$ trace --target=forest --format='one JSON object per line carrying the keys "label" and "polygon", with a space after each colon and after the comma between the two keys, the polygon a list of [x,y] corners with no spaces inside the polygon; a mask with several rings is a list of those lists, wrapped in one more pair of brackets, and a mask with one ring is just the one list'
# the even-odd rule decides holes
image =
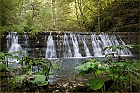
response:
{"label": "forest", "polygon": [[[25,36],[25,32],[29,33],[33,41],[39,33],[44,34],[43,40],[42,41],[46,43],[47,42],[45,38],[50,37],[50,41],[52,41],[52,34],[45,34],[50,32],[54,33],[54,37],[58,42],[57,47],[62,48],[68,41],[66,37],[69,35],[70,40],[69,41],[72,47],[72,43],[77,40],[76,38],[82,38],[81,41],[85,44],[86,39],[79,35],[71,34],[70,32],[78,32],[84,34],[87,32],[91,39],[89,43],[93,47],[93,52],[95,52],[94,45],[101,41],[107,42],[110,40],[111,42],[115,43],[118,41],[115,39],[115,35],[112,39],[110,34],[106,35],[102,34],[98,35],[89,34],[90,33],[116,33],[120,32],[125,33],[130,33],[129,36],[132,36],[131,33],[135,33],[137,37],[138,36],[140,24],[139,15],[140,11],[139,7],[140,1],[138,0],[0,0],[0,77],[0,91],[5,92],[58,92],[95,92],[99,93],[104,92],[139,92],[140,88],[139,86],[140,82],[139,78],[140,78],[139,68],[140,64],[139,55],[140,49],[140,45],[138,40],[135,39],[140,38],[133,36],[131,43],[134,39],[137,43],[125,45],[122,39],[120,39],[119,43],[122,42],[122,45],[114,45],[103,47],[101,51],[107,51],[111,50],[110,54],[106,54],[102,60],[99,60],[98,57],[90,58],[85,60],[72,70],[77,71],[73,80],[68,79],[68,81],[62,84],[58,83],[52,84],[49,81],[49,77],[54,74],[53,70],[57,70],[62,71],[60,65],[63,62],[58,62],[61,60],[52,61],[47,58],[43,58],[27,56],[20,56],[14,54],[20,54],[24,52],[23,50],[5,53],[6,52],[1,51],[3,46],[5,47],[3,43],[3,39],[6,34],[10,32],[14,34]],[[118,52],[127,49],[134,50],[131,48],[136,48],[137,58],[133,56],[128,56],[128,59],[123,58]],[[38,45],[42,42],[36,39],[32,46],[35,52],[41,48],[36,46]],[[78,82],[76,78],[84,77],[88,77],[91,76],[91,79],[87,79],[88,82]],[[15,42],[10,45],[19,45],[17,38],[13,35]],[[101,36],[110,36],[109,40],[102,40]],[[17,67],[12,67],[9,65],[17,62],[17,61],[19,62]],[[61,39],[65,36],[63,45],[57,38]],[[131,39],[131,37],[125,36],[124,38]],[[13,63],[8,60],[15,59]],[[6,38],[7,42],[13,41]],[[28,41],[26,37],[23,41],[24,42]],[[52,45],[53,41],[48,44]],[[81,49],[84,51],[85,46]],[[22,44],[25,46],[24,48],[26,50],[26,45]],[[45,47],[50,45],[42,45]],[[79,46],[83,47],[81,43]],[[88,49],[89,45],[85,48]],[[69,32],[69,33],[64,33],[65,32]],[[62,32],[61,34],[58,32]],[[66,51],[69,49],[65,49]],[[75,61],[74,59],[71,61]]]}
{"label": "forest", "polygon": [[139,31],[139,0],[15,0],[1,0],[1,19],[1,24],[2,32],[16,31],[17,32],[28,32],[35,33],[43,31],[82,31],[101,32],[105,32],[109,31],[116,32],[134,32]]}

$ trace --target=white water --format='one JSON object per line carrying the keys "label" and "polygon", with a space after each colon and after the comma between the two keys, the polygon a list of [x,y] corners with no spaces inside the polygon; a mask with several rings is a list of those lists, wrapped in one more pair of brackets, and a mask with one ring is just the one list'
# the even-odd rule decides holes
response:
{"label": "white water", "polygon": [[6,42],[7,40],[6,44],[7,43],[6,45],[8,49],[10,48],[10,44],[12,37],[11,38],[11,33],[9,33],[6,37]]}
{"label": "white water", "polygon": [[[72,57],[76,58],[89,57],[93,56],[96,57],[103,57],[108,54],[111,54],[112,53],[112,49],[108,50],[104,50],[105,47],[121,45],[125,45],[125,43],[120,39],[119,41],[115,35],[109,35],[105,33],[102,33],[98,35],[95,33],[94,32],[91,36],[90,34],[90,41],[87,40],[87,37],[86,39],[84,34],[84,37],[81,37],[78,33],[78,37],[76,37],[76,34],[72,33],[70,33],[69,37],[70,37],[68,40],[68,35],[65,33],[63,37],[62,43],[63,43],[62,53],[64,55],[60,57],[66,58],[70,58]],[[57,58],[56,56],[56,51],[53,39],[51,33],[50,34],[48,37],[47,44],[46,54],[46,58]],[[117,49],[117,52],[116,50],[115,55],[128,56],[132,55],[131,51],[126,48],[121,50]],[[80,47],[84,47],[83,48],[86,56],[82,56],[80,52],[81,52],[80,48],[79,47],[79,43],[81,42],[83,43],[82,46],[80,44]],[[88,44],[86,43],[91,42],[92,47],[92,51],[88,49],[90,48],[87,47],[91,47],[86,45]],[[73,49],[72,51],[71,47],[72,45]],[[58,52],[57,54],[60,55]],[[78,40],[76,39],[79,38]]]}
{"label": "white water", "polygon": [[[13,36],[12,39],[12,44],[8,52],[9,53],[17,52],[21,51],[20,53],[11,54],[13,55],[11,56],[16,56],[20,58],[22,57],[22,52],[22,48],[18,43],[18,36]],[[14,62],[18,63],[19,61],[14,58],[8,58],[8,62]]]}
{"label": "white water", "polygon": [[[47,44],[47,46],[45,50],[41,49],[46,53],[44,55],[40,49],[40,55],[43,56],[43,55],[47,58],[56,59],[59,55],[59,57],[68,58],[76,58],[93,57],[103,57],[108,54],[111,54],[112,52],[112,50],[104,50],[105,47],[121,45],[125,45],[125,43],[119,36],[119,38],[115,35],[111,35],[104,33],[97,34],[95,33],[90,34],[86,35],[84,35],[73,33],[65,33],[62,37],[59,42],[61,43],[62,41],[62,46],[58,46],[59,44],[57,46],[58,49],[57,50],[55,44],[58,40],[57,41],[53,39],[53,34],[52,36],[51,31],[49,36],[46,35],[44,38],[44,40]],[[22,48],[18,42],[18,37],[16,34],[16,32],[13,32],[8,34],[6,38],[7,40],[7,48],[10,50],[8,51],[9,53],[13,52],[22,51],[21,53],[13,54],[13,56],[15,56],[22,57],[23,55],[26,56],[28,55],[28,52],[27,52],[29,48],[28,47],[30,42],[26,33],[23,35],[24,39],[23,41]],[[127,48],[126,48],[119,50],[118,48],[116,52],[115,51],[115,55],[126,56],[131,56],[133,55],[129,49]],[[9,61],[15,61],[14,58],[9,58]],[[35,51],[35,50],[34,49],[32,53],[36,56]],[[31,51],[30,49],[29,51]],[[11,48],[8,48],[9,47]],[[58,50],[60,51],[57,51]]]}
{"label": "white water", "polygon": [[77,39],[75,35],[75,34],[70,33],[70,36],[72,40],[74,52],[74,57],[82,57],[82,56],[79,52],[79,48]]}
{"label": "white water", "polygon": [[65,58],[69,57],[67,58],[72,57],[71,49],[69,43],[68,37],[67,36],[65,32],[63,42],[63,57]]}
{"label": "white water", "polygon": [[86,57],[90,57],[91,55],[86,43],[85,38],[85,34],[84,37],[82,40],[84,45],[84,49],[86,54]]}
{"label": "white water", "polygon": [[[105,33],[102,33],[99,35],[103,44],[103,48],[111,46],[123,45],[127,45],[124,43],[125,42],[120,39],[122,38],[118,38],[121,40],[117,40],[117,37],[114,35],[109,35]],[[126,56],[132,56],[132,54],[130,50],[126,48],[125,48],[121,50],[117,49],[117,50],[115,54],[115,55]],[[108,50],[105,50],[104,52],[105,54],[104,55],[112,53],[112,49]],[[121,41],[121,43],[118,42]]]}
{"label": "white water", "polygon": [[56,53],[55,45],[53,39],[52,34],[51,36],[51,31],[49,37],[48,35],[47,46],[46,53],[45,57],[48,58],[57,58]]}
{"label": "white water", "polygon": [[[125,56],[126,55],[132,56],[133,55],[129,49],[127,48],[125,48],[121,50],[121,55],[123,51],[123,55]],[[120,40],[122,45],[126,45],[124,41],[121,40],[121,37]]]}
{"label": "white water", "polygon": [[98,36],[94,34],[95,35],[91,35],[91,39],[92,43],[93,51],[95,57],[102,57],[103,56],[102,47],[103,46],[101,41],[99,40],[99,36]]}

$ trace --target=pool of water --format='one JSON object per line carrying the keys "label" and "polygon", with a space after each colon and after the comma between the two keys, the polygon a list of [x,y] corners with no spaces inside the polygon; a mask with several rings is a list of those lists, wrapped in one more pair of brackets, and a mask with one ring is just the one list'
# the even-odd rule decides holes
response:
{"label": "pool of water", "polygon": [[[49,81],[50,83],[59,82],[61,83],[68,82],[68,80],[74,81],[75,80],[75,76],[77,72],[77,71],[74,70],[74,68],[81,64],[86,60],[93,59],[95,59],[95,57],[84,57],[80,58],[68,58],[54,59],[50,59],[52,63],[53,62],[57,60],[61,61],[63,62],[59,62],[60,68],[59,70],[54,70],[54,74],[49,77]],[[90,75],[88,76],[76,78],[77,81],[80,81],[84,82],[82,81],[87,81],[87,79],[93,77]],[[135,60],[140,58],[137,56],[125,56],[121,58],[124,59],[133,59]],[[105,58],[103,57],[99,57],[96,59],[102,60]],[[116,59],[118,58],[113,58]]]}

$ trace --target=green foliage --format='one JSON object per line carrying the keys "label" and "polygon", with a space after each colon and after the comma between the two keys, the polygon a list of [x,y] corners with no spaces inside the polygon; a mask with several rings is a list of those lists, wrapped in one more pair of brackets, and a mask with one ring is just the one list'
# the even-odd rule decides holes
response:
{"label": "green foliage", "polygon": [[101,74],[99,73],[101,70],[101,73],[103,69],[99,69],[101,64],[99,64],[101,63],[95,60],[87,60],[89,61],[85,61],[82,65],[76,67],[75,70],[77,70],[82,71],[80,73],[75,76],[80,76],[91,73],[97,74]]}
{"label": "green foliage", "polygon": [[0,71],[8,71],[9,72],[14,70],[15,69],[17,68],[13,67],[9,67],[8,65],[9,63],[13,64],[15,62],[8,62],[8,58],[13,58],[18,60],[21,59],[17,56],[13,56],[13,54],[16,54],[21,52],[22,51],[18,51],[16,52],[10,53],[6,53],[0,52],[0,67],[1,67]]}
{"label": "green foliage", "polygon": [[48,81],[46,81],[46,76],[42,75],[34,75],[32,76],[36,78],[35,79],[30,81],[31,82],[37,84],[39,86],[43,86],[48,84]]}
{"label": "green foliage", "polygon": [[101,31],[138,31],[139,15],[139,1],[137,0],[128,0],[124,1],[120,0],[61,0],[53,0],[55,1],[47,0],[48,1],[40,0],[15,0],[17,1],[9,0],[5,0],[7,1],[2,0],[1,3],[1,22],[2,26],[7,32],[12,31],[16,31],[21,32],[25,31],[26,32],[31,32],[34,36],[34,33],[37,33],[41,31],[56,30],[72,30],[77,29],[75,30],[89,29],[92,31],[98,31],[99,28],[101,28]]}
{"label": "green foliage", "polygon": [[101,66],[100,62],[97,60],[89,60],[85,61],[82,65],[79,65],[79,66],[75,68],[75,70],[79,70],[80,72],[75,76],[82,76],[86,74],[94,74],[95,76],[95,78],[90,79],[89,82],[90,87],[94,90],[100,89],[104,84],[104,80],[99,78],[100,77],[96,77],[99,75],[103,73],[104,71],[104,66]]}
{"label": "green foliage", "polygon": [[137,25],[139,24],[138,20],[139,16],[138,18],[139,14],[139,1],[137,0],[128,0],[124,1],[120,0],[115,0],[115,1],[103,10],[102,11],[102,18],[101,23],[102,27],[102,31],[109,31],[124,32],[129,32],[138,31],[139,26]]}
{"label": "green foliage", "polygon": [[1,0],[0,2],[1,4],[1,8],[0,6],[1,12],[1,26],[8,26],[9,25],[14,24],[17,22],[16,18],[17,20],[16,14],[18,10],[17,8],[18,2],[17,4],[18,0]]}
{"label": "green foliage", "polygon": [[[92,90],[97,90],[101,89],[103,91],[109,91],[113,90],[114,91],[118,91],[122,90],[124,91],[128,91],[127,87],[130,87],[131,92],[132,90],[132,85],[133,83],[140,84],[137,82],[140,82],[139,79],[140,75],[139,74],[139,60],[131,60],[125,59],[123,60],[119,58],[116,61],[114,54],[117,50],[118,49],[131,48],[137,45],[120,45],[116,46],[110,46],[105,48],[105,50],[110,49],[112,49],[112,54],[108,55],[105,56],[107,57],[103,60],[99,61],[98,59],[90,60],[85,61],[84,63],[76,67],[75,70],[79,70],[80,72],[75,76],[82,76],[88,74],[93,74],[94,76],[95,77],[89,80],[89,84]],[[102,78],[102,75],[106,75],[107,80],[113,80],[113,83],[108,90],[104,89],[104,90],[102,89],[105,84],[106,80]],[[111,55],[113,56],[110,56]],[[108,57],[109,56],[111,57]]]}
{"label": "green foliage", "polygon": [[31,83],[35,84],[39,86],[43,86],[48,84],[48,81],[46,81],[46,76],[42,75],[37,75],[29,74],[31,75],[25,74],[17,76],[16,76],[12,78],[8,81],[11,87],[11,85],[14,85],[14,87],[22,87],[22,83],[23,84],[29,83],[27,84]]}
{"label": "green foliage", "polygon": [[[12,54],[19,53],[19,52],[8,53],[4,53],[0,52],[0,72],[4,73],[9,72],[8,77],[10,77],[6,80],[8,80],[6,87],[7,85],[6,89],[9,91],[16,91],[16,88],[22,88],[22,91],[24,91],[28,88],[27,87],[31,88],[33,86],[43,86],[48,84],[49,75],[53,74],[52,70],[54,69],[58,69],[60,68],[59,63],[59,61],[56,61],[52,64],[49,59],[43,58],[37,58],[27,57],[23,56],[21,59],[17,56],[13,56]],[[19,62],[20,65],[15,67],[11,66],[9,66],[9,63],[7,59],[12,57],[20,61]],[[12,62],[11,65],[16,63]],[[14,77],[12,74],[15,74]],[[7,76],[7,74],[4,75]],[[10,76],[12,75],[12,77]]]}
{"label": "green foliage", "polygon": [[94,78],[90,80],[89,83],[90,87],[94,90],[97,90],[101,88],[104,84],[104,80],[102,78],[94,79]]}

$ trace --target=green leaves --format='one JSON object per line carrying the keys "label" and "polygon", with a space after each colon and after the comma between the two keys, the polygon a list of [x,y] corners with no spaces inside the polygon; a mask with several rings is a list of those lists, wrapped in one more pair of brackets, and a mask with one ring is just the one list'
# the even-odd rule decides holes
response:
{"label": "green leaves", "polygon": [[104,50],[108,50],[112,49],[112,52],[116,52],[116,51],[118,48],[118,46],[111,46],[104,48]]}
{"label": "green leaves", "polygon": [[116,45],[118,46],[113,46],[105,47],[104,50],[110,50],[111,48],[112,52],[116,52],[118,48],[119,49],[121,49],[119,50],[124,49],[130,47],[130,45]]}
{"label": "green leaves", "polygon": [[5,67],[6,69],[6,65],[4,64],[0,64],[0,71],[4,69]]}
{"label": "green leaves", "polygon": [[[82,76],[86,74],[93,74],[94,76],[95,77],[89,80],[89,87],[90,85],[91,89],[96,90],[101,89],[103,87],[105,80],[104,82],[104,78],[100,78],[105,75],[107,75],[105,76],[114,82],[109,89],[114,90],[118,90],[116,91],[123,89],[123,86],[132,86],[129,83],[133,81],[134,82],[139,82],[138,78],[139,76],[138,71],[139,73],[139,64],[138,66],[139,60],[135,61],[130,59],[123,59],[117,58],[119,59],[114,58],[114,54],[113,53],[119,50],[124,49],[130,47],[129,45],[118,45],[116,46],[110,46],[105,48],[105,50],[109,50],[110,49],[112,50],[112,54],[107,54],[106,56],[112,55],[110,56],[112,57],[105,57],[105,59],[100,61],[96,59],[92,60],[88,60],[84,62],[84,63],[80,65],[75,68],[76,71],[80,71],[77,75],[76,73],[77,78],[78,76]],[[116,86],[120,86],[118,87],[114,87],[114,85]]]}
{"label": "green leaves", "polygon": [[15,86],[20,86],[20,88],[22,84],[25,84],[23,83],[27,81],[29,83],[30,82],[34,84],[37,84],[39,86],[43,86],[48,84],[48,81],[46,81],[46,76],[42,75],[28,75],[24,74],[22,75],[16,76],[8,81],[14,84],[18,84]]}
{"label": "green leaves", "polygon": [[[18,52],[8,53],[4,53],[0,52],[0,71],[3,72],[7,72],[5,73],[10,72],[7,74],[4,73],[3,75],[10,75],[10,74],[14,77],[8,77],[8,86],[9,90],[11,89],[18,88],[16,87],[21,88],[24,90],[28,89],[27,88],[27,85],[39,86],[43,86],[48,84],[48,78],[50,74],[53,74],[52,69],[58,69],[60,68],[59,64],[60,60],[59,62],[58,60],[52,64],[51,61],[45,58],[35,58],[22,56],[24,57],[20,58],[17,56],[12,55],[20,52],[22,52],[20,51]],[[18,60],[20,65],[15,67],[11,67],[7,65],[10,63],[7,59],[9,58],[13,58],[17,60]],[[10,62],[13,64],[14,64],[14,62]],[[12,75],[17,75],[15,76]]]}
{"label": "green leaves", "polygon": [[88,70],[90,68],[94,69],[93,68],[98,65],[99,65],[99,62],[96,62],[96,60],[87,60],[89,61],[85,61],[82,65],[76,67],[75,70]]}
{"label": "green leaves", "polygon": [[97,90],[101,88],[104,84],[104,80],[100,78],[98,78],[98,75],[102,74],[105,70],[105,65],[99,64],[101,63],[97,60],[89,60],[85,61],[82,65],[76,67],[75,70],[79,70],[80,71],[77,75],[76,73],[77,78],[78,76],[82,76],[86,74],[94,74],[95,76],[95,78],[92,78],[90,81],[89,79],[89,83],[90,87],[94,90]]}
{"label": "green leaves", "polygon": [[84,71],[89,69],[90,68],[94,68],[95,67],[95,63],[88,62],[86,63],[85,63],[75,68],[75,70],[83,70]]}
{"label": "green leaves", "polygon": [[31,75],[35,78],[29,82],[31,82],[38,85],[39,86],[43,86],[48,84],[48,81],[46,81],[46,76],[42,75]]}
{"label": "green leaves", "polygon": [[97,90],[101,88],[104,84],[104,80],[102,78],[94,79],[94,78],[90,80],[89,83],[90,87],[94,90]]}
{"label": "green leaves", "polygon": [[93,73],[98,74],[100,73],[99,69],[98,69],[100,64],[97,60],[97,62],[94,60],[88,60],[87,62],[86,60],[84,64],[83,62],[83,64],[76,67],[75,66],[75,70],[79,70],[81,72],[77,74],[75,75],[77,76],[81,76],[87,74]]}

